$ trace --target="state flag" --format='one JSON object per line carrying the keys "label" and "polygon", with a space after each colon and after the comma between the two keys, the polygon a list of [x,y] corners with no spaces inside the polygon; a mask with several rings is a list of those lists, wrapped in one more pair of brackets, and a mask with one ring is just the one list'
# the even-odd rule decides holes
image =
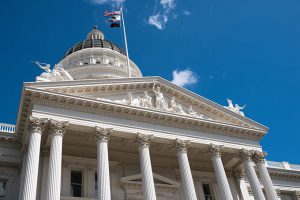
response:
{"label": "state flag", "polygon": [[121,27],[120,23],[112,22],[114,23],[111,23],[110,27],[113,28]]}
{"label": "state flag", "polygon": [[111,22],[120,22],[121,18],[120,15],[114,15],[116,16],[112,16],[109,20]]}

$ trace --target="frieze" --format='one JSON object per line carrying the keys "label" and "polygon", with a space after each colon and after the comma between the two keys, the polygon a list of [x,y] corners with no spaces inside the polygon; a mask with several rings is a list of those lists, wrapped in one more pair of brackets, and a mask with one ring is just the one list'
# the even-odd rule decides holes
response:
{"label": "frieze", "polygon": [[143,96],[138,96],[135,98],[131,92],[128,92],[126,98],[114,100],[100,97],[96,99],[99,100],[118,103],[118,104],[122,104],[136,107],[140,107],[150,109],[154,109],[162,111],[170,112],[182,115],[199,118],[209,120],[211,120],[218,121],[205,115],[197,113],[193,108],[192,104],[185,110],[182,105],[176,102],[176,100],[175,96],[172,96],[169,101],[164,95],[165,94],[161,92],[160,87],[155,87],[157,88],[152,91],[153,96],[150,96],[148,91],[144,91],[144,92]]}
{"label": "frieze", "polygon": [[244,138],[255,139],[259,140],[265,133],[260,133],[254,130],[228,126],[224,124],[205,121],[192,120],[187,118],[183,118],[172,116],[173,119],[166,122],[163,120],[168,118],[171,119],[169,115],[156,112],[148,113],[141,111],[131,112],[130,116],[127,112],[131,109],[124,108],[119,110],[115,110],[115,106],[107,104],[97,104],[97,109],[85,106],[68,104],[63,102],[52,101],[44,99],[43,100],[34,98],[32,101],[37,104],[60,108],[63,109],[78,111],[86,112],[108,116],[122,118],[144,122],[162,125],[169,125],[181,128],[195,130],[200,130],[212,133],[232,136]]}

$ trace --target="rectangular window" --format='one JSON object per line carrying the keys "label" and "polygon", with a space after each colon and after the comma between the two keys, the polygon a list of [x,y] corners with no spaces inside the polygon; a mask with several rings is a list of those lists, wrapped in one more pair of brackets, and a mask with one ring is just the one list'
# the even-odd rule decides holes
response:
{"label": "rectangular window", "polygon": [[83,190],[82,183],[82,172],[80,171],[71,171],[71,193],[72,197],[82,197],[82,188]]}
{"label": "rectangular window", "polygon": [[0,180],[0,200],[2,199],[6,199],[3,197],[7,196],[5,195],[6,191],[5,193],[7,182],[3,180]]}
{"label": "rectangular window", "polygon": [[212,192],[210,188],[209,184],[204,184],[202,185],[205,198],[205,200],[213,200],[213,197]]}

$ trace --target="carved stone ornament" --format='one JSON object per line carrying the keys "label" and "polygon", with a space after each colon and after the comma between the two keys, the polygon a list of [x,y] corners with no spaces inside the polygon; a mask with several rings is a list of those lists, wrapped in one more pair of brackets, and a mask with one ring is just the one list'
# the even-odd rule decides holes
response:
{"label": "carved stone ornament", "polygon": [[55,135],[59,135],[63,136],[66,132],[66,129],[69,124],[69,122],[63,121],[59,121],[51,119],[50,122],[50,134]]}
{"label": "carved stone ornament", "polygon": [[44,119],[38,118],[31,116],[29,117],[30,123],[30,129],[35,132],[42,132],[45,128],[48,123],[48,119]]}
{"label": "carved stone ornament", "polygon": [[208,151],[211,155],[212,157],[217,156],[221,156],[221,148],[222,150],[223,146],[216,145],[211,143],[208,147]]}
{"label": "carved stone ornament", "polygon": [[265,162],[265,158],[267,155],[267,153],[265,152],[255,151],[252,157],[252,160],[256,163],[263,163]]}
{"label": "carved stone ornament", "polygon": [[178,150],[178,152],[185,151],[183,152],[187,152],[188,147],[190,143],[190,141],[185,141],[177,138],[175,142],[176,142],[176,146]]}
{"label": "carved stone ornament", "polygon": [[128,92],[126,97],[121,99],[113,100],[105,98],[102,98],[98,97],[97,100],[108,101],[126,105],[145,108],[152,109],[156,109],[174,113],[182,115],[195,117],[208,120],[213,120],[213,119],[205,115],[196,112],[191,105],[186,108],[180,104],[176,102],[176,97],[171,97],[169,101],[165,98],[163,93],[161,92],[160,87],[156,87],[152,92],[153,95],[151,97],[147,91],[144,91],[144,95],[142,96],[135,96],[130,92]]}
{"label": "carved stone ornament", "polygon": [[43,155],[45,156],[49,156],[50,150],[50,146],[46,145],[42,148]]}
{"label": "carved stone ornament", "polygon": [[138,142],[140,146],[148,147],[149,149],[150,145],[150,141],[155,137],[152,135],[148,135],[140,133],[137,133],[137,142]]}
{"label": "carved stone ornament", "polygon": [[234,170],[233,173],[235,177],[240,179],[244,178],[245,174],[243,170]]}
{"label": "carved stone ornament", "polygon": [[237,153],[236,157],[242,161],[249,160],[252,158],[253,152],[252,150],[248,150],[243,148],[244,149],[242,149]]}
{"label": "carved stone ornament", "polygon": [[[35,61],[34,63],[40,68],[45,71],[41,75],[36,77],[36,81],[39,82],[45,82],[60,81],[73,80],[72,76],[65,70],[64,69],[60,63],[55,65],[53,69],[51,71],[50,66],[50,64],[42,63]],[[43,65],[45,66],[42,66]]]}
{"label": "carved stone ornament", "polygon": [[112,134],[113,130],[112,128],[104,128],[96,126],[95,129],[96,129],[95,132],[95,136],[98,140],[108,142],[111,134]]}

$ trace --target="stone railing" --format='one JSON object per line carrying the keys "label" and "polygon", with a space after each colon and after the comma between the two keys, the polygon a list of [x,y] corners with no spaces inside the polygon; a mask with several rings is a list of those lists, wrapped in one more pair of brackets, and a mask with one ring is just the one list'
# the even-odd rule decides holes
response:
{"label": "stone railing", "polygon": [[300,165],[292,164],[287,163],[289,162],[278,162],[270,161],[266,161],[268,169],[269,168],[275,168],[282,169],[291,170],[300,171]]}
{"label": "stone railing", "polygon": [[6,133],[15,133],[15,125],[10,124],[0,123],[0,134],[1,132]]}

